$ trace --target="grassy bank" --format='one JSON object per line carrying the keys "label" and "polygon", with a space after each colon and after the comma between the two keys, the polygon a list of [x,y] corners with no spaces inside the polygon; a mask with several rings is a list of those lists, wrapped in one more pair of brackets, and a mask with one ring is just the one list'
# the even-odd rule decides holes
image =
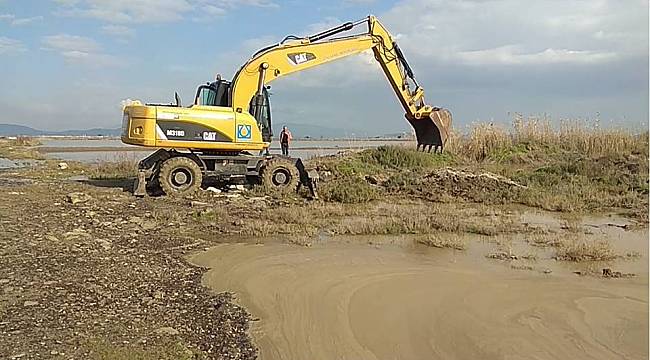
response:
{"label": "grassy bank", "polygon": [[13,138],[0,139],[0,157],[13,160],[32,159],[44,159],[43,155],[38,152],[36,148],[40,143],[36,138],[20,136],[21,137]]}
{"label": "grassy bank", "polygon": [[648,203],[648,133],[638,134],[619,129],[606,129],[577,122],[568,122],[554,128],[547,122],[532,120],[517,120],[510,129],[495,125],[476,125],[464,136],[452,135],[444,154],[431,154],[416,152],[414,148],[384,146],[347,156],[323,158],[313,162],[326,176],[321,192],[326,200],[344,202],[364,202],[388,195],[401,195],[442,202],[463,201],[493,204],[517,203],[549,210],[568,212],[596,212],[619,208],[647,221]]}
{"label": "grassy bank", "polygon": [[[477,124],[463,134],[453,133],[443,154],[417,153],[414,147],[384,146],[342,156],[332,156],[312,159],[309,165],[317,168],[321,176],[320,193],[325,202],[342,203],[366,203],[389,197],[409,198],[441,203],[450,202],[464,202],[490,204],[521,204],[547,210],[566,212],[601,212],[616,209],[647,222],[648,208],[648,133],[637,134],[623,129],[600,127],[593,123],[569,121],[554,127],[544,119],[523,119],[519,117],[508,127],[490,124]],[[123,157],[116,161],[88,166],[70,163],[71,169],[97,180],[128,179],[135,175],[137,158]],[[38,142],[30,138],[0,139],[0,157],[19,158],[41,158],[36,147]],[[56,174],[62,173],[53,164]]]}

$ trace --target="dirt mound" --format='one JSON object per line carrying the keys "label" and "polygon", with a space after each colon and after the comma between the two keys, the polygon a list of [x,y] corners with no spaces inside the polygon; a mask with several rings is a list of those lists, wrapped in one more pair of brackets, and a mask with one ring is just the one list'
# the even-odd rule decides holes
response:
{"label": "dirt mound", "polygon": [[408,194],[432,200],[461,199],[476,202],[501,203],[516,200],[527,187],[503,176],[487,172],[475,173],[449,168],[441,168],[433,171],[423,176],[414,174],[404,175],[403,174],[389,180],[386,185],[391,192],[404,192]]}

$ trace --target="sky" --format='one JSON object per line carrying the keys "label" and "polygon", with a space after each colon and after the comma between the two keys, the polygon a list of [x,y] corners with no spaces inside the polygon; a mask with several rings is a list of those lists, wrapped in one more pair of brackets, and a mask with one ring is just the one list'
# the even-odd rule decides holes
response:
{"label": "sky", "polygon": [[[426,95],[428,104],[449,108],[454,115],[454,127],[461,129],[478,122],[510,123],[514,114],[546,116],[556,122],[566,119],[599,120],[602,125],[648,128],[648,0],[407,0],[395,1],[373,0],[47,0],[0,0],[0,108],[0,123],[13,123],[51,130],[121,127],[121,104],[124,99],[137,99],[147,102],[171,102],[176,90],[187,105],[192,100],[197,86],[213,79],[218,72],[228,79],[258,49],[277,42],[289,34],[306,35],[372,14],[382,21],[400,45]],[[273,123],[295,123],[345,129],[351,133],[373,135],[409,130],[402,109],[372,56],[363,54],[275,80],[272,84]]]}

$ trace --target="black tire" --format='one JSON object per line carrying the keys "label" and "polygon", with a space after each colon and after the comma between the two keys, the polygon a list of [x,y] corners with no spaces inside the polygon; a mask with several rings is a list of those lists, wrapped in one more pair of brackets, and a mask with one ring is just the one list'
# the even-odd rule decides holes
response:
{"label": "black tire", "polygon": [[281,158],[272,158],[270,161],[269,159],[261,170],[260,179],[261,177],[261,183],[267,192],[285,194],[296,192],[300,181],[300,178],[298,170],[294,162],[289,159]]}
{"label": "black tire", "polygon": [[187,195],[196,192],[201,186],[203,177],[201,169],[197,163],[191,159],[183,156],[178,156],[167,159],[162,164],[158,176],[158,182],[162,190],[165,194],[170,196],[177,195]]}

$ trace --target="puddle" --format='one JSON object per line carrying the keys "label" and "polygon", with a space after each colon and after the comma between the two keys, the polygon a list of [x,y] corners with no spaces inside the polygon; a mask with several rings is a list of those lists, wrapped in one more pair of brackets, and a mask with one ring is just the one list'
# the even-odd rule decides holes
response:
{"label": "puddle", "polygon": [[[622,279],[607,279],[591,276],[577,276],[572,272],[588,265],[554,261],[548,248],[532,248],[521,234],[510,238],[469,235],[464,239],[468,247],[466,251],[432,248],[417,244],[413,236],[331,237],[322,235],[301,243],[309,246],[287,244],[287,239],[274,238],[254,240],[262,243],[223,244],[193,256],[193,263],[211,268],[202,279],[205,285],[217,291],[233,291],[240,301],[259,321],[253,324],[252,335],[259,346],[261,359],[493,359],[516,358],[555,359],[646,359],[648,354],[648,230],[633,232],[607,226],[603,231],[620,250],[636,249],[642,256],[637,261],[621,260],[605,264],[590,264],[596,268],[606,265],[616,270],[634,269],[637,277]],[[500,261],[486,258],[485,254],[507,247],[514,253],[536,252],[537,260]]]}

